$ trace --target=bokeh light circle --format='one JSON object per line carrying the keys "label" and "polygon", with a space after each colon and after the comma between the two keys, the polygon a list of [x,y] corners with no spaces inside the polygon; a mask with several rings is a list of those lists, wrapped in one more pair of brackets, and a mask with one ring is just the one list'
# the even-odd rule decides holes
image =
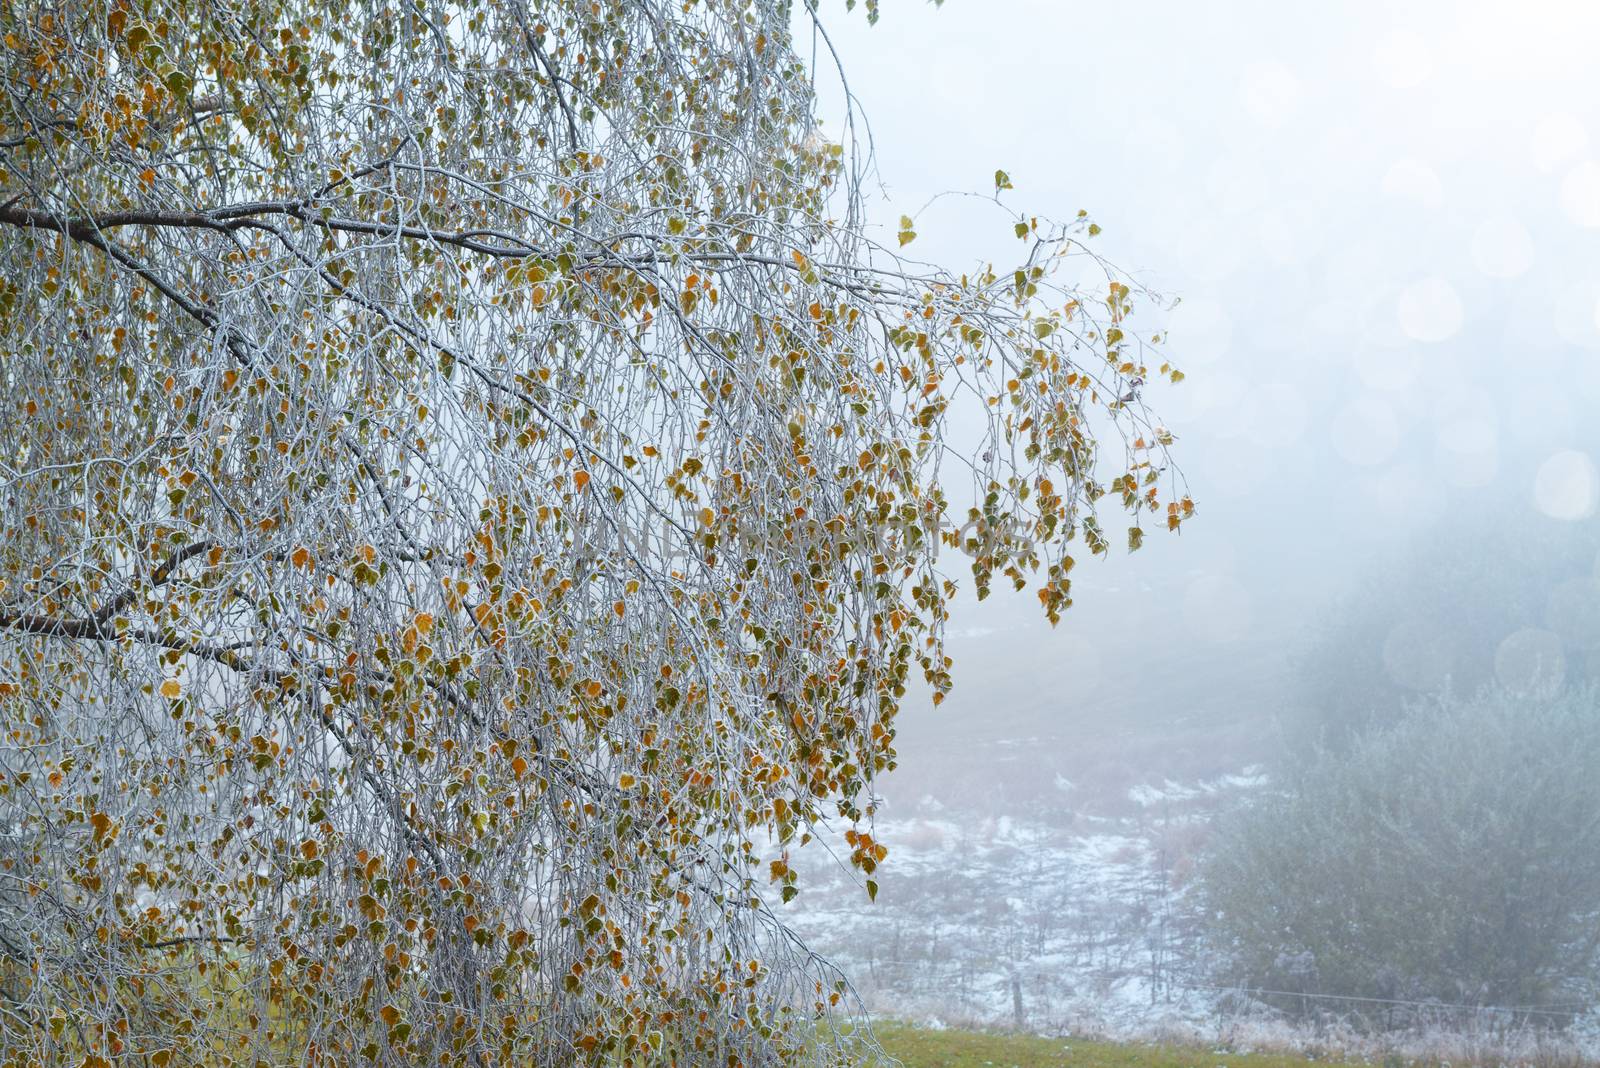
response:
{"label": "bokeh light circle", "polygon": [[1531,235],[1517,220],[1507,217],[1495,217],[1482,222],[1474,232],[1471,247],[1471,253],[1474,264],[1484,275],[1495,278],[1511,278],[1523,274],[1532,266],[1534,249]]}
{"label": "bokeh light circle", "polygon": [[1374,466],[1388,460],[1398,447],[1400,439],[1399,423],[1392,408],[1384,401],[1371,397],[1362,397],[1346,405],[1335,414],[1330,426],[1334,447],[1343,459],[1358,466]]}
{"label": "bokeh light circle", "polygon": [[1569,113],[1551,113],[1540,118],[1534,126],[1530,141],[1530,150],[1533,163],[1540,171],[1549,172],[1561,164],[1583,153],[1588,145],[1588,134],[1582,122]]}
{"label": "bokeh light circle", "polygon": [[1424,82],[1432,75],[1434,67],[1431,49],[1427,41],[1416,32],[1396,28],[1383,35],[1375,44],[1372,57],[1374,67],[1381,81],[1394,88],[1411,88]]}
{"label": "bokeh light circle", "polygon": [[1386,172],[1381,183],[1381,190],[1386,196],[1413,201],[1425,208],[1432,209],[1439,207],[1443,198],[1442,183],[1436,171],[1428,165],[1413,159],[1405,159],[1395,162]]}
{"label": "bokeh light circle", "polygon": [[1497,680],[1508,690],[1519,693],[1548,693],[1558,688],[1565,679],[1566,662],[1560,637],[1552,631],[1525,626],[1501,640],[1495,652],[1494,665]]}
{"label": "bokeh light circle", "polygon": [[1600,162],[1585,160],[1570,169],[1561,183],[1560,197],[1563,210],[1574,223],[1585,228],[1600,228]]}
{"label": "bokeh light circle", "polygon": [[1436,626],[1425,620],[1412,619],[1402,621],[1390,630],[1384,641],[1382,657],[1386,672],[1394,683],[1415,691],[1430,692],[1441,690],[1448,684],[1454,667],[1453,651],[1447,639]]}
{"label": "bokeh light circle", "polygon": [[1540,466],[1534,479],[1534,502],[1540,512],[1553,518],[1570,521],[1581,520],[1593,515],[1600,493],[1600,477],[1591,458],[1584,452],[1567,449],[1554,452]]}
{"label": "bokeh light circle", "polygon": [[1434,343],[1446,340],[1460,331],[1464,317],[1464,306],[1454,287],[1447,281],[1435,275],[1417,281],[1401,292],[1397,306],[1397,314],[1402,329],[1408,337],[1418,341]]}

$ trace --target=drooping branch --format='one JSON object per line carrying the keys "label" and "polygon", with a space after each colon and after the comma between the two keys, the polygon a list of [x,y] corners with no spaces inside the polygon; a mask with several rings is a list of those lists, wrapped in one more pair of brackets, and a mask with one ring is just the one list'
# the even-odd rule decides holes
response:
{"label": "drooping branch", "polygon": [[[152,573],[149,584],[153,590],[164,586],[174,573],[188,561],[215,548],[217,544],[209,540],[197,540],[175,549]],[[89,618],[96,624],[102,627],[137,598],[140,589],[131,581],[122,592],[108,601]]]}
{"label": "drooping branch", "polygon": [[[0,572],[0,727],[21,739],[23,773],[0,765],[23,816],[24,868],[73,912],[22,897],[0,901],[29,932],[136,929],[151,944],[247,928],[235,960],[264,1006],[251,1023],[208,1018],[195,984],[132,945],[95,956],[110,993],[94,1001],[56,959],[40,961],[27,1019],[140,1017],[129,990],[197,1032],[174,1058],[204,1061],[225,1037],[272,1061],[317,1047],[328,1060],[401,1064],[829,1061],[829,1017],[849,985],[783,927],[795,876],[762,856],[834,821],[857,831],[847,862],[870,880],[884,853],[871,836],[875,777],[894,763],[894,720],[919,673],[938,696],[952,684],[942,630],[956,591],[940,546],[970,551],[975,582],[1036,580],[1050,618],[1064,603],[1075,533],[1102,547],[1093,502],[1108,491],[1136,514],[1182,504],[1155,496],[1165,442],[1142,421],[1147,349],[1129,320],[1143,295],[1110,277],[1098,294],[1051,282],[1086,227],[1024,224],[997,203],[1015,269],[941,270],[870,239],[856,147],[829,145],[782,0],[421,5],[401,18],[326,0],[220,5],[90,3],[2,14],[0,336],[13,403],[0,409],[0,453],[9,469]],[[1098,470],[1099,438],[1126,443],[1127,469]],[[172,716],[149,715],[152,663],[178,668],[158,685]],[[19,1048],[48,1063],[48,1036],[24,1035]],[[138,561],[90,572],[44,561]],[[127,458],[96,478],[79,456]],[[981,444],[948,433],[971,414]]]}

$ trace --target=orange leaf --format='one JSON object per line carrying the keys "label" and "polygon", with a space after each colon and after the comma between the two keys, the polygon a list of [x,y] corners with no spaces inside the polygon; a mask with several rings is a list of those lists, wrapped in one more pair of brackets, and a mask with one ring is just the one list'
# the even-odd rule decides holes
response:
{"label": "orange leaf", "polygon": [[574,485],[577,490],[582,491],[588,484],[590,480],[590,475],[587,471],[579,470],[573,474]]}

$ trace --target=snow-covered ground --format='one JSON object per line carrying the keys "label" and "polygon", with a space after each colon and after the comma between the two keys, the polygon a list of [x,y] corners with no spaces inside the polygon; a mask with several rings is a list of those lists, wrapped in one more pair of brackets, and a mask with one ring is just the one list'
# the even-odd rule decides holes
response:
{"label": "snow-covered ground", "polygon": [[1564,1064],[1575,1054],[1600,1061],[1600,1009],[1561,1037],[1535,1032],[1483,1035],[1426,1031],[1376,1037],[1326,1021],[1309,1031],[1212,985],[1199,956],[1192,877],[1212,816],[1269,785],[1261,766],[1252,765],[1205,779],[1182,782],[1163,777],[1087,797],[1067,773],[1057,772],[1015,812],[971,812],[972,806],[923,791],[913,803],[885,805],[872,834],[890,849],[875,902],[869,902],[862,877],[839,862],[849,851],[841,835],[790,853],[802,892],[778,913],[813,948],[841,966],[873,1012],[930,1025],[997,1025],[1056,1035],[1085,1034],[1127,1039],[1177,1038],[1239,1049],[1284,1049],[1372,1058],[1399,1055],[1480,1063],[1489,1047],[1508,1064],[1546,1060],[1555,1040]]}
{"label": "snow-covered ground", "polygon": [[1054,777],[1058,803],[1032,805],[1027,815],[981,815],[968,819],[930,794],[903,808],[887,806],[872,833],[891,849],[876,902],[869,904],[861,875],[845,871],[834,858],[849,850],[808,847],[792,858],[803,891],[781,914],[810,945],[843,966],[869,1004],[882,1013],[924,1019],[1005,1024],[1039,1030],[1094,1029],[1118,1033],[1146,1030],[1153,1025],[1200,1025],[1214,1018],[1217,994],[1201,984],[1190,959],[1194,935],[1183,911],[1195,854],[1211,810],[1267,782],[1258,766],[1210,780],[1138,784],[1126,791],[1127,804],[1106,807],[1075,797],[1076,787],[1064,773]]}

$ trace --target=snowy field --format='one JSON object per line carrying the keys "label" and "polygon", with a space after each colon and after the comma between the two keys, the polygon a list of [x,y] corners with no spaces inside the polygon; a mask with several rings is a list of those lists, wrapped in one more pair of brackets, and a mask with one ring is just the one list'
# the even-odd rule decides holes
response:
{"label": "snowy field", "polygon": [[[1134,783],[1109,796],[1086,796],[1066,774],[1053,776],[1053,796],[1035,796],[1019,815],[970,814],[926,793],[913,803],[886,806],[873,835],[891,849],[875,903],[868,901],[863,878],[834,858],[849,854],[842,841],[820,841],[790,854],[803,892],[779,913],[813,947],[841,966],[874,1014],[929,1026],[996,1026],[1043,1034],[1196,1041],[1231,1048],[1374,1056],[1394,1053],[1478,1063],[1486,1051],[1531,1063],[1548,1057],[1551,1036],[1530,1032],[1429,1030],[1375,1037],[1341,1025],[1334,1014],[1314,1028],[1288,1023],[1236,991],[1214,986],[1199,958],[1193,875],[1212,815],[1230,805],[1245,802],[1269,783],[1259,764],[1207,779]],[[1599,1012],[1555,1040],[1559,1055],[1600,1059]]]}
{"label": "snowy field", "polygon": [[1189,893],[1196,850],[1204,837],[1209,813],[1267,782],[1258,767],[1208,780],[1134,784],[1112,806],[1084,797],[1066,775],[1055,777],[1056,804],[1037,803],[1024,815],[961,816],[929,793],[911,805],[887,808],[873,835],[891,849],[876,902],[868,903],[863,880],[833,859],[848,849],[807,847],[790,859],[801,873],[802,892],[783,914],[811,945],[843,966],[867,1002],[880,1012],[923,1019],[1053,1030],[1089,1027],[1117,1035],[1159,1025],[1204,1025],[1216,1017],[1217,992],[1202,985],[1193,964]]}

